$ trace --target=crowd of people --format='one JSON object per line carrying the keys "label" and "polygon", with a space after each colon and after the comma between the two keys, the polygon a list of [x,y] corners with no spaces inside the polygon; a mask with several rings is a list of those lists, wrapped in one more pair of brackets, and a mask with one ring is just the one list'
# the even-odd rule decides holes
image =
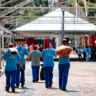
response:
{"label": "crowd of people", "polygon": [[82,46],[84,47],[79,47],[75,48],[74,52],[75,50],[78,55],[80,61],[83,61],[81,60],[88,62],[92,61],[95,62],[96,60],[96,47],[94,46],[91,47],[87,46]]}
{"label": "crowd of people", "polygon": [[[49,44],[48,48],[44,49],[43,50],[43,46],[34,45],[32,44],[28,49],[28,46],[25,46],[25,45],[24,41],[20,40],[22,41],[19,41],[17,46],[13,47],[15,46],[11,43],[8,44],[8,49],[2,56],[2,58],[6,60],[5,68],[6,84],[5,89],[8,93],[10,89],[11,86],[12,92],[15,92],[15,88],[19,88],[21,83],[21,87],[23,88],[25,84],[25,73],[26,65],[26,61],[31,61],[32,75],[32,80],[33,84],[35,81],[35,83],[39,81],[40,64],[40,60],[44,61],[43,62],[44,74],[45,84],[45,88],[51,88],[53,83],[53,78],[54,74],[53,76],[54,64],[54,56],[59,56],[58,67],[59,72],[58,76],[59,74],[59,89],[65,91],[66,91],[66,88],[68,79],[68,75],[70,67],[70,63],[69,56],[63,57],[60,56],[59,55],[54,48],[53,49],[51,44]],[[67,39],[63,39],[62,44],[64,46],[66,46],[68,42]],[[15,50],[14,52],[9,49],[13,49],[11,48],[15,48]],[[25,55],[27,55],[26,59],[25,56]]]}

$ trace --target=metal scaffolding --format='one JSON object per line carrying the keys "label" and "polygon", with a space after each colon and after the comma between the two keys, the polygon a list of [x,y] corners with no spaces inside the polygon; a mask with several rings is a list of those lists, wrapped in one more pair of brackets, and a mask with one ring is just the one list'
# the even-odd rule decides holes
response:
{"label": "metal scaffolding", "polygon": [[[36,19],[42,15],[31,15],[27,14],[29,11],[34,9],[35,11],[33,13],[29,12],[32,14],[37,11],[37,13],[39,9],[39,12],[43,13],[45,9],[45,14],[47,9],[47,12],[50,12],[59,7],[59,8],[62,7],[62,4],[64,2],[56,2],[56,5],[53,1],[55,0],[47,0],[51,2],[47,2],[49,3],[49,6],[45,7],[47,6],[38,6],[38,7],[34,5],[34,0],[21,0],[19,1],[23,1],[16,4],[14,2],[14,5],[10,7],[6,4],[13,4],[11,3],[19,0],[8,0],[10,1],[4,0],[0,0],[0,38],[2,37],[2,39],[0,39],[0,54],[1,56],[1,49],[3,48],[4,44],[4,37],[9,38],[10,38],[10,42],[11,42],[12,34],[11,35],[12,30],[18,26],[19,26],[20,18],[22,19],[23,17],[23,19],[27,18],[27,20],[30,16],[30,18],[34,18],[35,17]],[[74,19],[74,24],[75,22],[76,24],[75,20],[78,20],[78,17],[88,21],[88,23],[91,23],[96,24],[96,12],[94,12],[92,13],[93,8],[94,9],[96,9],[96,6],[94,4],[90,3],[91,6],[88,6],[89,2],[90,1],[82,0],[80,1],[83,1],[84,6],[81,6],[79,1],[79,0],[63,0],[61,1],[66,1],[66,6],[63,6],[64,7],[64,10],[62,10],[62,17],[55,17],[58,18],[62,18],[62,22],[61,35],[61,40],[63,39],[65,35],[64,28],[65,19],[68,18],[72,18],[70,17],[66,17],[64,16],[64,12],[65,10],[75,15],[77,19]],[[14,27],[10,29],[6,29],[4,25],[7,24],[8,24],[13,26]],[[66,22],[72,24],[73,22],[69,21],[71,22]],[[33,5],[30,5],[30,3],[32,3],[33,1]],[[79,24],[82,24],[82,22],[77,23]],[[51,22],[54,23],[59,23],[55,21],[56,22]],[[54,34],[51,35],[54,36]],[[1,57],[0,60],[1,62]],[[27,13],[26,11],[27,9]],[[55,18],[54,16],[53,18]],[[23,22],[22,24],[24,24]],[[1,68],[1,64],[0,66]],[[91,17],[90,15],[91,14]],[[26,22],[27,24],[27,21]],[[6,33],[8,34],[5,34]],[[35,35],[36,37],[36,34]]]}

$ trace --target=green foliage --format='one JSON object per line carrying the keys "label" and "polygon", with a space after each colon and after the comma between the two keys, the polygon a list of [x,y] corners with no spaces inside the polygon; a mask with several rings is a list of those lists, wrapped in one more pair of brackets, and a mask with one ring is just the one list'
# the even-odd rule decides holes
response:
{"label": "green foliage", "polygon": [[96,0],[85,0],[88,1],[92,3],[96,3]]}
{"label": "green foliage", "polygon": [[18,26],[20,26],[24,24],[28,23],[42,16],[48,12],[48,11],[45,10],[43,13],[42,10],[38,9],[39,10],[35,9],[27,9],[23,12],[25,13],[22,15],[26,17],[22,17],[22,16],[18,18],[19,24]]}
{"label": "green foliage", "polygon": [[[81,0],[77,0],[78,4],[82,7],[85,7],[83,2]],[[85,8],[82,8],[84,11],[85,13]]]}
{"label": "green foliage", "polygon": [[36,7],[40,7],[40,6],[44,7],[48,7],[48,0],[34,0],[35,4]]}

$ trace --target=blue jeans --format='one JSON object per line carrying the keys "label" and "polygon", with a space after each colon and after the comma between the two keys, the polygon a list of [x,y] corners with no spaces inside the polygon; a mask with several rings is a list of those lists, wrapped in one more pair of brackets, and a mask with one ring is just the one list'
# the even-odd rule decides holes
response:
{"label": "blue jeans", "polygon": [[14,71],[5,71],[6,81],[6,89],[9,89],[11,87],[13,89],[15,89],[15,84],[16,80],[15,82],[16,78],[16,70],[12,70]]}
{"label": "blue jeans", "polygon": [[33,80],[34,80],[38,81],[39,79],[39,68],[41,67],[37,66],[32,66],[32,68]]}
{"label": "blue jeans", "polygon": [[87,51],[86,53],[86,61],[89,62],[90,62],[90,55]]}
{"label": "blue jeans", "polygon": [[45,84],[46,87],[51,86],[52,86],[53,73],[53,67],[44,67],[44,72]]}
{"label": "blue jeans", "polygon": [[[17,64],[17,68],[16,77],[16,84],[18,87],[21,81],[22,86],[23,85],[25,84],[25,65],[23,65],[24,72],[21,72],[20,69],[19,64]],[[20,73],[21,73],[21,74],[20,75]]]}
{"label": "blue jeans", "polygon": [[69,68],[70,68],[70,64],[60,64],[58,65],[59,71],[59,88],[62,89],[66,89],[67,82],[68,78]]}

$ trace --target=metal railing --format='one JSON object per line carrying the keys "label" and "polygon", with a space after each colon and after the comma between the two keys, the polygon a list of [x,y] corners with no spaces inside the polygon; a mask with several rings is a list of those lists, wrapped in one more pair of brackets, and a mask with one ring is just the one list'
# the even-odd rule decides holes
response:
{"label": "metal railing", "polygon": [[8,9],[6,13],[2,15],[5,16],[10,13],[13,12],[18,9],[19,6],[21,6],[21,7],[34,1],[25,1],[27,2],[23,2],[14,6],[15,7],[0,7],[0,9]]}

